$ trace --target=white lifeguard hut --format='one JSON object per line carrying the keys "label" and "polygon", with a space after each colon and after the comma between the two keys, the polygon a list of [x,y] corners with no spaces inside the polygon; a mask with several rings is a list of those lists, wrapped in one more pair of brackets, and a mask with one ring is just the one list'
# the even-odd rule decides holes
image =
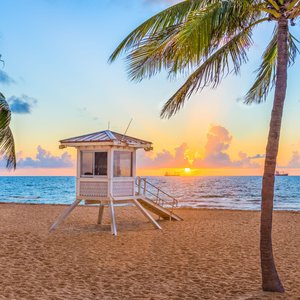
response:
{"label": "white lifeguard hut", "polygon": [[[112,234],[117,235],[114,206],[120,204],[126,204],[135,205],[152,223],[156,228],[161,229],[158,223],[149,212],[149,211],[165,219],[176,220],[182,220],[180,217],[173,213],[172,209],[167,209],[162,205],[167,203],[171,208],[175,206],[177,202],[175,198],[162,191],[158,188],[151,184],[145,179],[136,177],[136,153],[137,149],[152,150],[152,143],[148,141],[135,138],[107,130],[66,139],[60,141],[60,148],[75,147],[77,151],[76,201],[69,207],[65,211],[50,228],[50,231],[56,228],[72,211],[80,202],[84,200],[86,204],[99,204],[98,224],[102,223],[103,212],[105,207],[110,207],[111,225]],[[155,199],[147,197],[147,191],[155,197]],[[163,196],[167,196],[170,201],[165,201]]]}

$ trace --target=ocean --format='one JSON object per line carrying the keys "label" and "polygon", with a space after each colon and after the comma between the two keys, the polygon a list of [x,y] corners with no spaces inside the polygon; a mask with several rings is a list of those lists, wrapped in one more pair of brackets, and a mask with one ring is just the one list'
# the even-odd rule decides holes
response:
{"label": "ocean", "polygon": [[[232,209],[245,210],[260,210],[261,177],[257,176],[245,177],[190,177],[186,176],[178,177],[162,177],[147,177],[147,180],[178,199],[180,207]],[[21,177],[23,176],[9,177],[0,177],[0,202],[25,203],[48,204],[69,204],[73,202],[75,198],[75,177],[71,176],[55,177],[51,176],[39,177]],[[278,210],[300,210],[300,176],[289,176],[285,177],[276,177],[274,209]]]}

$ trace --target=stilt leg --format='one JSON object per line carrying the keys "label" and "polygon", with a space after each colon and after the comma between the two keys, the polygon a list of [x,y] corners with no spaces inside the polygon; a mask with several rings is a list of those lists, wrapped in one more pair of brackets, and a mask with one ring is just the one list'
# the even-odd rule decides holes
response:
{"label": "stilt leg", "polygon": [[99,208],[98,219],[97,224],[102,224],[103,215],[104,209],[104,205],[100,204]]}
{"label": "stilt leg", "polygon": [[114,199],[110,198],[110,203],[109,207],[110,206],[111,222],[111,230],[112,234],[116,236],[117,234],[117,232],[115,220],[114,205],[113,200]]}
{"label": "stilt leg", "polygon": [[56,229],[56,227],[62,223],[73,210],[82,200],[81,199],[77,199],[77,200],[73,202],[73,204],[66,209],[59,217],[53,225],[49,228],[49,232],[55,229]]}
{"label": "stilt leg", "polygon": [[159,229],[163,229],[161,227],[155,220],[147,210],[135,199],[133,199],[134,204],[137,206],[144,215],[146,217],[151,221],[155,228]]}

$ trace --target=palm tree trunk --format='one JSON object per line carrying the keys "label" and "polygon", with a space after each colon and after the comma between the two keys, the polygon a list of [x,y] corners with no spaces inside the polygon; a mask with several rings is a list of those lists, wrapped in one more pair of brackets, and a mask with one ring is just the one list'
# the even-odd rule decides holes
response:
{"label": "palm tree trunk", "polygon": [[260,238],[261,267],[262,273],[262,287],[264,291],[280,292],[284,292],[284,289],[279,278],[274,261],[272,246],[272,217],[273,209],[274,187],[276,163],[278,151],[281,125],[284,102],[286,94],[287,82],[288,48],[287,50],[288,22],[285,17],[281,17],[278,21],[278,41],[277,39],[278,50],[277,67],[275,93],[270,125],[268,140],[266,150],[266,155],[262,187],[261,219]]}

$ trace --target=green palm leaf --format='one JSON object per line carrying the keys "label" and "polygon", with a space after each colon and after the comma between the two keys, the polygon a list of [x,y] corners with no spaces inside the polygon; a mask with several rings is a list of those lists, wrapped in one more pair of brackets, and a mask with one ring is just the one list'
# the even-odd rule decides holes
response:
{"label": "green palm leaf", "polygon": [[[182,11],[180,17],[174,21],[173,15],[175,6],[159,14],[168,21],[163,22],[164,27],[157,26],[152,31],[144,32],[143,28],[153,26],[153,20],[151,19],[144,23],[125,39],[129,44],[121,43],[118,49],[124,51],[131,50],[126,58],[129,76],[132,80],[139,81],[146,77],[150,77],[165,68],[171,76],[180,73],[187,73],[195,67],[193,66],[198,66],[218,48],[220,44],[224,44],[229,39],[240,31],[249,26],[261,13],[254,10],[249,5],[249,1],[206,1],[206,6],[200,5],[196,8]],[[136,37],[138,34],[143,37],[138,39]],[[193,1],[197,3],[205,3],[200,1]],[[111,60],[116,57],[113,53]],[[158,15],[152,18],[157,19]],[[234,17],[238,14],[239,18]],[[161,18],[159,23],[162,23]]]}
{"label": "green palm leaf", "polygon": [[112,54],[109,59],[110,62],[114,61],[123,51],[130,50],[134,47],[138,46],[146,36],[151,36],[156,34],[162,31],[171,26],[177,25],[182,23],[186,18],[189,12],[190,12],[205,6],[207,2],[208,3],[212,1],[209,0],[203,1],[186,0],[168,8],[152,17],[148,20],[139,26],[126,37],[120,44]]}
{"label": "green palm leaf", "polygon": [[11,118],[11,114],[8,103],[6,101],[4,96],[0,91],[0,130],[7,128],[9,126]]}
{"label": "green palm leaf", "polygon": [[[191,74],[183,86],[166,102],[161,113],[161,117],[170,117],[183,107],[184,103],[193,93],[208,85],[216,87],[225,75],[231,72],[237,73],[242,63],[247,61],[246,51],[251,44],[251,33],[252,27],[266,20],[271,21],[282,12],[278,8],[285,4],[285,9],[290,10],[286,14],[291,19],[300,15],[300,1],[292,0],[288,2],[271,0],[186,0],[172,6],[157,14],[142,24],[129,34],[111,55],[110,62],[114,61],[122,52],[127,53],[126,59],[129,78],[136,81],[151,77],[164,69],[171,76]],[[245,103],[259,102],[264,101],[274,84],[276,72],[277,48],[277,30],[264,53],[262,63],[257,71],[256,80],[245,97]],[[292,64],[298,51],[295,38],[289,33],[288,43],[289,55],[289,64]]]}
{"label": "green palm leaf", "polygon": [[9,169],[15,169],[16,167],[16,159],[15,150],[14,139],[11,131],[9,127],[4,130],[0,131],[0,152],[3,157],[6,161],[6,167]]}
{"label": "green palm leaf", "polygon": [[178,112],[183,106],[186,100],[195,92],[202,89],[210,84],[213,88],[217,87],[222,79],[231,72],[238,73],[242,64],[247,61],[247,50],[252,44],[252,29],[258,24],[265,21],[265,19],[261,19],[233,37],[216,51],[200,65],[196,71],[191,75],[183,85],[165,104],[161,112],[161,118],[165,117],[169,118]]}
{"label": "green palm leaf", "polygon": [[[245,97],[244,102],[247,104],[256,103],[260,103],[265,101],[270,91],[274,87],[276,78],[277,56],[277,44],[278,32],[277,27],[274,31],[273,36],[264,53],[262,57],[262,62],[260,66],[257,71],[257,75],[256,79],[254,83],[249,90]],[[296,56],[299,51],[296,44],[298,41],[289,31],[288,39],[288,43],[289,65],[291,65],[295,62]]]}
{"label": "green palm leaf", "polygon": [[9,169],[15,169],[16,167],[16,161],[15,148],[14,139],[10,128],[9,127],[10,122],[11,118],[11,114],[8,103],[6,101],[4,96],[1,92],[0,95],[0,153],[2,157],[6,160],[6,167]]}

